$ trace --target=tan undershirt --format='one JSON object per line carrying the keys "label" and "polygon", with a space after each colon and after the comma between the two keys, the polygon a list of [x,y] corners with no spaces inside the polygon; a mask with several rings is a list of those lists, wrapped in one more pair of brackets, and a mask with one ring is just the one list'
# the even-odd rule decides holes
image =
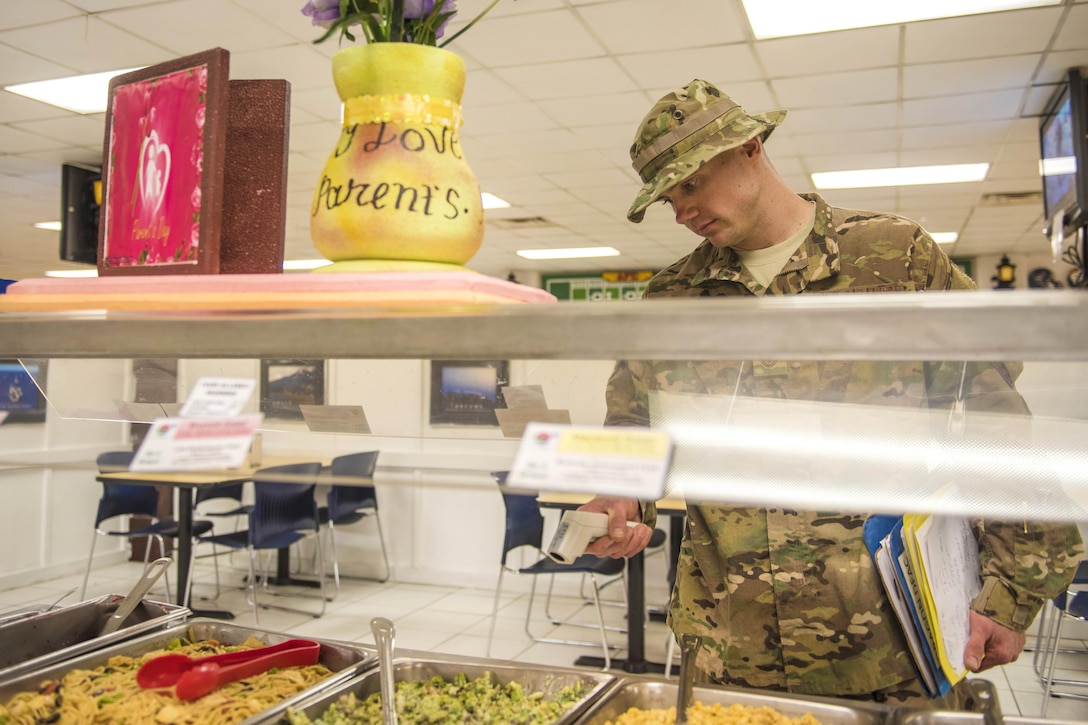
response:
{"label": "tan undershirt", "polygon": [[751,251],[743,251],[735,250],[742,263],[749,272],[763,287],[767,287],[784,266],[803,241],[807,238],[813,229],[815,216],[815,205],[813,204],[807,222],[800,227],[795,233],[785,240],[770,247]]}

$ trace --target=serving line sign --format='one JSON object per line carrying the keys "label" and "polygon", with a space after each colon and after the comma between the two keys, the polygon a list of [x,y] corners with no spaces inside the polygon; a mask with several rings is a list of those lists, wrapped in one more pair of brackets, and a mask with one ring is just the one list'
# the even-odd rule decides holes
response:
{"label": "serving line sign", "polygon": [[506,482],[512,488],[620,496],[655,501],[663,496],[665,481],[672,455],[672,442],[668,433],[640,428],[560,425],[534,422],[527,425]]}

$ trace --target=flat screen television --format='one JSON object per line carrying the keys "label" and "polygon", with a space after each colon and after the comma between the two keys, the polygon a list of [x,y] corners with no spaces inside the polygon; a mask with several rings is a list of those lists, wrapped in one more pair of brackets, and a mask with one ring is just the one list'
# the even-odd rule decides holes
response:
{"label": "flat screen television", "polygon": [[60,259],[89,264],[97,264],[101,191],[101,170],[72,164],[63,164],[62,168],[61,195]]}
{"label": "flat screen television", "polygon": [[47,401],[39,386],[45,387],[46,365],[45,361],[5,359],[0,361],[0,412],[7,413],[4,423],[35,422],[44,422],[46,417]]}
{"label": "flat screen television", "polygon": [[1048,236],[1055,237],[1054,232],[1067,232],[1088,224],[1088,109],[1084,81],[1078,69],[1069,69],[1066,79],[1053,94],[1042,116],[1039,129],[1041,152],[1040,170],[1042,175],[1046,231]]}

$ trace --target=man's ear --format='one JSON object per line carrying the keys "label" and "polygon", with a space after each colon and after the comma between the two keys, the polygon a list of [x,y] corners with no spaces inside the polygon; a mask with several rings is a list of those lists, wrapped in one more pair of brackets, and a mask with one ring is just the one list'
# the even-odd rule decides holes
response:
{"label": "man's ear", "polygon": [[749,158],[753,158],[759,155],[762,150],[762,143],[759,137],[757,136],[750,139],[740,146],[742,153]]}

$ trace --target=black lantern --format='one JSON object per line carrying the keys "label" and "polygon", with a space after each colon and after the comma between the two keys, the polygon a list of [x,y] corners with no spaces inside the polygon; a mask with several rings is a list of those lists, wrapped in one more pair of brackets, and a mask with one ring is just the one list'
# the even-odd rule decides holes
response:
{"label": "black lantern", "polygon": [[997,274],[990,278],[994,284],[994,289],[1010,289],[1014,288],[1016,265],[1012,264],[1006,255],[1003,255],[997,267]]}

